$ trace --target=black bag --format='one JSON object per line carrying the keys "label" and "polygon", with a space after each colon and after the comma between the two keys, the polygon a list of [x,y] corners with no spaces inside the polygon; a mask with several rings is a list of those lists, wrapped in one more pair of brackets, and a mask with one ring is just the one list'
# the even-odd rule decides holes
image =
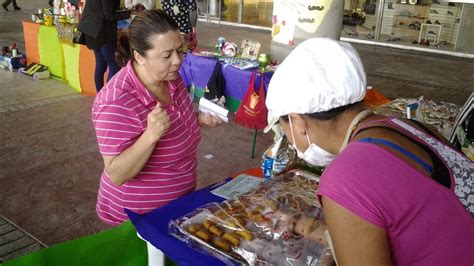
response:
{"label": "black bag", "polygon": [[364,3],[363,8],[365,13],[369,15],[375,15],[376,9],[375,0],[368,0]]}
{"label": "black bag", "polygon": [[218,100],[223,96],[225,92],[226,82],[222,72],[221,64],[218,61],[215,66],[212,74],[210,78],[206,87],[204,97],[209,100],[213,101],[214,100]]}
{"label": "black bag", "polygon": [[86,45],[86,41],[85,34],[77,30],[74,35],[73,39],[73,43],[82,45]]}

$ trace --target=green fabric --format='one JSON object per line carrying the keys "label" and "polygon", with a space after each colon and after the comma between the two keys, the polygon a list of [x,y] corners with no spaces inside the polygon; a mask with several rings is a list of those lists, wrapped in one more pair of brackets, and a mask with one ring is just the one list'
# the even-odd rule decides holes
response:
{"label": "green fabric", "polygon": [[38,36],[38,47],[40,59],[40,63],[44,65],[48,66],[49,70],[53,76],[58,77],[64,80],[64,65],[62,45],[59,41],[57,36],[57,32],[55,27],[45,26],[40,26]]}
{"label": "green fabric", "polygon": [[75,90],[80,93],[81,89],[79,71],[79,58],[80,46],[78,45],[62,44],[63,53],[64,57],[64,64],[65,82],[71,87]]}
{"label": "green fabric", "polygon": [[[241,100],[230,96],[225,96],[226,100],[226,105],[227,109],[231,112],[236,112],[238,109],[241,103]],[[203,88],[195,87],[195,91],[194,93],[195,97],[196,97],[200,98],[204,96],[204,90]]]}
{"label": "green fabric", "polygon": [[89,266],[100,265],[126,266],[131,265],[136,266],[147,265],[147,252],[146,243],[137,236],[136,231],[131,222],[127,221],[118,227],[92,235],[52,246],[31,254],[20,257],[9,261],[0,265],[5,266],[28,266],[32,265],[37,266],[63,265],[72,266],[81,266],[85,265]]}

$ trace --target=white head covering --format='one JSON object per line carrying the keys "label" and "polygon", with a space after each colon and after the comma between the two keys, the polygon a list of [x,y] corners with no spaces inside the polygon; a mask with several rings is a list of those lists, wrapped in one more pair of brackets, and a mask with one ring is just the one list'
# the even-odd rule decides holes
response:
{"label": "white head covering", "polygon": [[366,75],[361,60],[353,47],[347,43],[326,38],[313,38],[305,41],[296,47],[280,65],[274,74],[269,84],[266,101],[269,125],[265,128],[264,132],[268,132],[280,117],[291,113],[308,114],[326,111],[339,107],[358,102],[364,99],[366,91]]}

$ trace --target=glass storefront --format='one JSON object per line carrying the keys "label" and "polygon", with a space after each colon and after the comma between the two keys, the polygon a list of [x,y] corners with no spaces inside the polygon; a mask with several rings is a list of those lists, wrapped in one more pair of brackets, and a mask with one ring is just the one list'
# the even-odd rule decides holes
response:
{"label": "glass storefront", "polygon": [[[341,36],[344,40],[356,40],[360,42],[379,43],[396,47],[413,48],[417,49],[422,48],[433,49],[439,51],[447,51],[470,54],[474,54],[473,40],[474,36],[474,4],[470,4],[454,2],[446,2],[442,0],[344,0],[344,12]],[[199,0],[197,4],[205,7],[208,1],[211,6],[211,11],[210,15],[219,18],[218,7],[221,4],[220,20],[222,21],[271,28],[273,12],[273,0],[223,0],[222,4],[219,0]],[[212,9],[212,4],[217,7]]]}

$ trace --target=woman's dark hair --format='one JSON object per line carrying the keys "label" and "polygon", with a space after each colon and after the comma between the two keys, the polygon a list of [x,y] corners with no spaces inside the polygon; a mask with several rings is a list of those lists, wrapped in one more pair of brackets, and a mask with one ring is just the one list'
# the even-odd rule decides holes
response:
{"label": "woman's dark hair", "polygon": [[116,53],[116,60],[119,65],[124,66],[130,60],[134,60],[133,53],[136,50],[140,55],[144,56],[146,52],[152,48],[151,37],[169,32],[170,31],[179,31],[179,28],[176,22],[162,10],[147,10],[134,17],[128,29],[128,34],[125,33],[119,34]]}
{"label": "woman's dark hair", "polygon": [[[362,103],[362,101],[355,103],[338,107],[327,111],[314,113],[308,114],[304,114],[310,118],[318,120],[331,120],[336,118],[341,114],[346,111]],[[289,121],[288,116],[289,115],[284,115],[286,116],[281,116],[282,119],[287,122]]]}

